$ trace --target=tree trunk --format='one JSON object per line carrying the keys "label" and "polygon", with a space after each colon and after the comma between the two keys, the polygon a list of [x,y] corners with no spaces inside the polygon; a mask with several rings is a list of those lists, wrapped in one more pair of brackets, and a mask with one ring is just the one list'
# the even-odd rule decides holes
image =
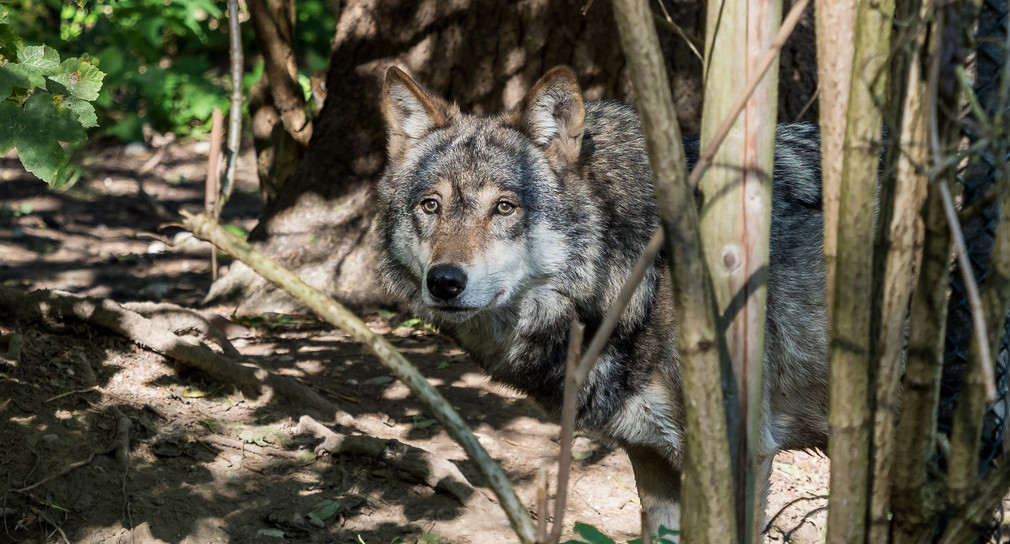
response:
{"label": "tree trunk", "polygon": [[[568,64],[576,70],[586,99],[613,98],[630,102],[634,97],[611,11],[595,2],[583,16],[584,0],[525,0],[515,4],[474,0],[417,3],[397,0],[350,0],[342,4],[327,80],[325,105],[313,124],[313,136],[291,179],[264,209],[262,220],[250,236],[257,248],[298,272],[307,281],[355,308],[388,303],[374,272],[372,222],[375,211],[374,185],[385,163],[385,128],[380,109],[381,84],[387,66],[397,64],[434,92],[458,103],[465,110],[491,115],[514,105],[543,73],[555,65]],[[698,133],[701,107],[701,64],[683,39],[662,27],[659,32],[679,121],[687,134]],[[813,17],[809,12],[783,53],[781,67],[780,120],[792,121],[800,114],[816,88],[812,51]],[[296,311],[299,305],[238,264],[212,286],[207,301],[241,300],[238,313]],[[704,2],[696,1],[667,2],[672,17],[681,27],[699,37],[704,35]],[[816,108],[807,108],[805,118],[816,119]]]}

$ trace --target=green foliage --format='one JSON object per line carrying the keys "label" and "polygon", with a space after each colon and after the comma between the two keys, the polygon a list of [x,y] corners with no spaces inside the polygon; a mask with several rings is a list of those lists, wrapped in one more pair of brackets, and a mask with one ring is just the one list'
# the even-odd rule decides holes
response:
{"label": "green foliage", "polygon": [[[570,540],[561,544],[616,544],[616,541],[608,537],[595,527],[581,522],[576,522],[573,529],[583,540]],[[676,544],[679,540],[679,531],[672,530],[661,526],[657,534],[651,541],[660,544]],[[641,544],[641,539],[631,539],[626,544]]]}
{"label": "green foliage", "polygon": [[[149,124],[158,132],[172,131],[181,136],[199,136],[208,131],[211,111],[215,106],[227,111],[231,84],[229,75],[228,22],[223,3],[212,0],[15,0],[7,4],[11,11],[10,22],[27,42],[45,43],[61,53],[77,55],[106,73],[105,84],[95,102],[101,133],[126,141],[141,140],[143,124]],[[295,48],[302,57],[298,62],[301,68],[299,80],[307,83],[309,74],[326,66],[329,48],[336,24],[328,4],[322,0],[298,0]],[[262,73],[262,63],[257,61],[251,24],[246,21],[241,27],[247,62],[243,86],[246,92]],[[0,55],[10,48],[7,44],[10,38],[0,29]]]}
{"label": "green foliage", "polygon": [[80,58],[67,58],[61,62],[59,53],[47,45],[25,45],[24,41],[5,20],[6,12],[0,15],[0,128],[0,157],[16,147],[21,162],[25,169],[52,185],[59,185],[73,178],[75,174],[69,164],[72,153],[86,138],[86,129],[97,126],[97,119],[93,103],[98,97],[105,74],[87,61]]}

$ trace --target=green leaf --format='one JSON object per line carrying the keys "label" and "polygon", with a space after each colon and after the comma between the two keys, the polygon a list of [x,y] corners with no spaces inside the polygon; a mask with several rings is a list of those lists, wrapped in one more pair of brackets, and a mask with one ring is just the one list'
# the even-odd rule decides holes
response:
{"label": "green leaf", "polygon": [[415,327],[423,324],[422,320],[418,318],[412,318],[406,320],[402,322],[393,329],[395,330],[408,327]]}
{"label": "green leaf", "polygon": [[105,73],[89,63],[78,58],[72,58],[60,63],[58,72],[49,76],[51,80],[65,86],[72,95],[77,98],[90,101],[98,98]]}
{"label": "green leaf", "polygon": [[590,458],[595,454],[591,449],[586,451],[572,451],[572,457],[576,460],[585,460]]}
{"label": "green leaf", "polygon": [[245,230],[238,226],[231,224],[222,225],[224,229],[233,235],[240,238],[245,238],[248,234]]}
{"label": "green leaf", "polygon": [[10,63],[0,67],[0,100],[3,100],[10,96],[15,87],[25,89],[30,88],[29,80],[23,70],[19,69],[15,63]]}
{"label": "green leaf", "polygon": [[431,426],[437,423],[437,420],[429,418],[430,419],[422,419],[418,416],[415,415],[413,423],[414,428],[422,430]]}
{"label": "green leaf", "polygon": [[593,526],[579,522],[576,522],[574,526],[574,531],[589,542],[589,544],[616,544],[615,541],[606,536]]}
{"label": "green leaf", "polygon": [[12,147],[16,147],[22,164],[27,170],[50,184],[58,184],[67,173],[66,168],[71,154],[65,152],[59,142],[65,142],[72,145],[84,140],[86,136],[83,125],[78,120],[76,115],[63,107],[63,100],[61,96],[55,96],[47,92],[40,92],[31,96],[26,102],[24,108],[18,107],[16,103],[5,101],[0,104],[0,124],[9,130],[0,131],[0,151],[6,153]]}
{"label": "green leaf", "polygon": [[340,501],[327,499],[322,501],[315,506],[313,511],[308,516],[324,521],[329,518],[332,517],[338,513],[340,509]]}
{"label": "green leaf", "polygon": [[98,125],[97,117],[94,106],[89,101],[72,98],[66,98],[64,101],[64,107],[75,115],[77,119],[84,128],[90,128]]}
{"label": "green leaf", "polygon": [[26,46],[19,49],[18,54],[19,63],[14,64],[12,69],[22,73],[33,87],[45,88],[45,77],[55,74],[60,66],[59,54],[50,47],[43,45],[41,46]]}

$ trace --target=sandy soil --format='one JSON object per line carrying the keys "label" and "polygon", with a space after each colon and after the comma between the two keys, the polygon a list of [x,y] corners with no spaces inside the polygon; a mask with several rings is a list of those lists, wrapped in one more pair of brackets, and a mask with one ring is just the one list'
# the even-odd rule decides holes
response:
{"label": "sandy soil", "polygon": [[[274,399],[251,397],[207,375],[179,367],[167,359],[100,328],[77,322],[16,322],[0,313],[0,335],[20,334],[24,345],[17,359],[0,358],[0,542],[130,542],[207,543],[211,542],[490,543],[514,542],[503,515],[458,446],[375,360],[340,332],[309,319],[276,317],[229,328],[229,338],[243,357],[275,372],[297,377],[354,417],[336,430],[398,440],[455,463],[485,499],[468,507],[380,460],[365,456],[311,454],[319,439],[295,431],[300,414]],[[125,301],[164,301],[197,308],[211,281],[208,246],[185,242],[174,227],[161,228],[178,208],[200,209],[206,145],[177,145],[142,182],[149,199],[140,196],[137,171],[152,154],[142,147],[109,147],[90,152],[86,175],[72,189],[55,194],[22,170],[14,158],[0,159],[0,282],[27,290],[49,288]],[[386,335],[442,390],[515,483],[521,499],[532,508],[538,469],[555,464],[559,429],[532,404],[487,380],[450,341],[422,327],[401,326],[410,316],[377,310],[366,317],[373,329]],[[636,537],[640,515],[633,475],[625,455],[582,435],[576,441],[566,539],[575,520],[595,525],[619,542]],[[805,452],[786,452],[776,457],[767,516],[774,517],[767,542],[819,542],[824,530],[828,460]],[[248,230],[255,224],[259,205],[251,156],[242,157],[238,193],[226,211],[225,221]],[[126,464],[115,456],[119,421],[130,422]],[[9,349],[10,336],[0,338],[0,356]],[[203,310],[230,317],[230,307]]]}

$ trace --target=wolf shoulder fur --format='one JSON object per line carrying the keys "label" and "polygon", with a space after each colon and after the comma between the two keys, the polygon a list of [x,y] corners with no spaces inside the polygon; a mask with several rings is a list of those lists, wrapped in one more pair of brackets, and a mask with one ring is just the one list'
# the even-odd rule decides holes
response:
{"label": "wolf shoulder fur", "polygon": [[[515,108],[493,117],[471,116],[428,92],[395,67],[387,72],[384,97],[389,136],[389,161],[379,187],[378,233],[381,276],[389,291],[410,304],[416,314],[451,335],[492,378],[529,396],[551,414],[561,405],[567,335],[573,317],[586,324],[588,339],[599,325],[659,223],[645,143],[634,107],[613,101],[583,102],[574,71],[560,66],[544,75]],[[810,125],[782,125],[777,131],[769,266],[763,425],[759,460],[766,472],[777,450],[827,446],[827,358],[818,135]],[[579,396],[577,423],[628,450],[644,507],[656,525],[677,526],[684,415],[669,262],[663,253],[653,263]],[[689,163],[697,162],[698,140],[684,139]]]}

